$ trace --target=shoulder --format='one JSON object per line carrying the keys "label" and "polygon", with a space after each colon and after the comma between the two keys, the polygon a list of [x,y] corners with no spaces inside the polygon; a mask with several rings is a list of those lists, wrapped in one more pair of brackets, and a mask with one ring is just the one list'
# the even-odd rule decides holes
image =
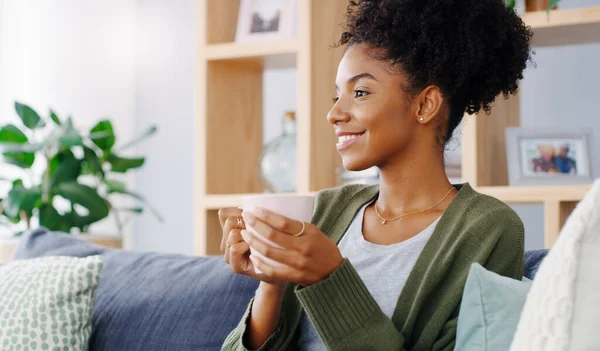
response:
{"label": "shoulder", "polygon": [[480,193],[470,187],[469,183],[465,183],[460,191],[465,193],[461,200],[460,206],[463,210],[462,216],[477,221],[482,221],[487,223],[494,224],[500,221],[509,224],[518,224],[522,225],[522,221],[516,212],[512,208],[502,201],[494,197]]}
{"label": "shoulder", "polygon": [[461,248],[461,256],[468,255],[468,262],[478,262],[487,268],[506,276],[518,276],[522,270],[522,259],[524,248],[524,226],[518,214],[508,205],[496,198],[478,192],[471,188],[468,184],[464,184],[458,196],[456,205],[445,226],[452,231],[452,235],[448,235],[445,244]]}
{"label": "shoulder", "polygon": [[524,242],[524,229],[523,222],[515,211],[505,203],[496,198],[478,192],[471,188],[468,184],[464,184],[456,199],[458,203],[455,210],[452,215],[452,220],[459,226],[455,227],[465,234],[464,239],[469,241],[475,240],[495,245],[499,240],[520,243]]}

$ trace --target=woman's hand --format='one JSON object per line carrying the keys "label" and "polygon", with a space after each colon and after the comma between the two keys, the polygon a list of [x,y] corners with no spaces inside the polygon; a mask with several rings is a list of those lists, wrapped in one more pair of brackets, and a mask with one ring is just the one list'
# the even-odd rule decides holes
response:
{"label": "woman's hand", "polygon": [[336,244],[324,234],[315,226],[309,223],[304,224],[304,230],[300,236],[294,236],[302,231],[303,227],[302,222],[293,220],[264,209],[256,209],[254,213],[242,212],[245,223],[265,238],[285,248],[279,249],[266,244],[247,230],[242,230],[241,234],[245,242],[254,249],[266,257],[283,264],[285,267],[273,267],[263,262],[259,258],[254,256],[250,257],[254,267],[262,271],[264,275],[274,280],[281,280],[293,282],[303,286],[307,286],[328,278],[343,262],[343,258]]}
{"label": "woman's hand", "polygon": [[235,273],[246,275],[264,282],[278,290],[282,290],[285,285],[285,281],[276,280],[263,274],[256,274],[252,261],[249,259],[250,253],[249,245],[243,239],[241,235],[241,230],[245,229],[245,224],[242,218],[242,211],[238,208],[225,208],[219,210],[218,214],[222,230],[221,252],[223,252],[225,261],[229,264]]}

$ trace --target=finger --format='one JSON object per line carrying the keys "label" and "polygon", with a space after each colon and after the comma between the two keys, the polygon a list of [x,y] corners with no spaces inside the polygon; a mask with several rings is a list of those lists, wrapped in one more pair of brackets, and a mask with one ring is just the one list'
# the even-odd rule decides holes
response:
{"label": "finger", "polygon": [[250,259],[254,267],[259,270],[262,271],[262,275],[267,277],[271,280],[278,281],[287,281],[297,283],[303,285],[304,281],[302,272],[294,268],[288,266],[278,267],[274,267],[265,263],[259,258],[255,256],[251,255]]}
{"label": "finger", "polygon": [[228,207],[230,208],[223,208],[219,209],[218,214],[219,220],[222,228],[223,226],[224,228],[225,221],[230,217],[240,217],[242,212],[241,209],[233,207]]}
{"label": "finger", "polygon": [[229,260],[232,270],[236,273],[242,274],[252,272],[254,269],[254,267],[248,263],[246,256],[250,249],[249,245],[243,241],[242,241],[235,244],[228,248],[229,254]]}
{"label": "finger", "polygon": [[[239,216],[237,217],[228,217],[225,221],[223,227],[223,233],[220,248],[222,253],[223,252],[224,252],[226,248],[226,241],[230,232],[235,229],[244,229],[245,225],[242,219],[243,218]],[[241,228],[240,226],[241,223]]]}
{"label": "finger", "polygon": [[263,208],[257,207],[254,212],[256,217],[273,227],[283,232],[290,234],[296,234],[300,232],[303,228],[302,222],[295,220],[289,218],[268,210]]}
{"label": "finger", "polygon": [[232,229],[229,234],[226,240],[226,247],[230,247],[240,242],[244,242],[244,240],[241,234],[242,229]]}
{"label": "finger", "polygon": [[305,269],[307,265],[308,260],[297,252],[292,250],[287,250],[274,247],[265,243],[259,239],[248,230],[242,230],[241,235],[246,243],[260,254],[277,262],[299,269]]}
{"label": "finger", "polygon": [[287,249],[293,250],[298,244],[298,239],[286,233],[282,232],[259,219],[251,213],[247,212],[243,212],[242,215],[244,219],[248,226],[252,228],[257,233],[266,239]]}
{"label": "finger", "polygon": [[228,250],[231,246],[244,241],[243,237],[241,235],[241,229],[232,229],[229,233],[228,235],[224,235],[224,248],[222,243],[222,252],[224,252],[225,260],[228,264],[229,262],[229,257]]}

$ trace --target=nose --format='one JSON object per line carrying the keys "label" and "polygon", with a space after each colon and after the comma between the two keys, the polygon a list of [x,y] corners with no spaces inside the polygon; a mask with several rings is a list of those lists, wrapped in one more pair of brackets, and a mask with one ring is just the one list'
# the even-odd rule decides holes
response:
{"label": "nose", "polygon": [[341,98],[335,103],[330,110],[327,115],[327,119],[330,124],[335,125],[342,122],[348,122],[350,119],[350,115],[348,111],[344,107]]}

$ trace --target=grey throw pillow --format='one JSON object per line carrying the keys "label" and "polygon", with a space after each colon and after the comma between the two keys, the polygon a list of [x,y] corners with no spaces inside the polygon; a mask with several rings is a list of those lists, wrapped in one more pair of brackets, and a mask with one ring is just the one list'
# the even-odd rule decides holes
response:
{"label": "grey throw pillow", "polygon": [[86,350],[91,332],[92,311],[102,265],[102,256],[91,256],[85,258],[63,257],[48,257],[13,261],[0,267],[0,349],[6,351],[61,350]]}

